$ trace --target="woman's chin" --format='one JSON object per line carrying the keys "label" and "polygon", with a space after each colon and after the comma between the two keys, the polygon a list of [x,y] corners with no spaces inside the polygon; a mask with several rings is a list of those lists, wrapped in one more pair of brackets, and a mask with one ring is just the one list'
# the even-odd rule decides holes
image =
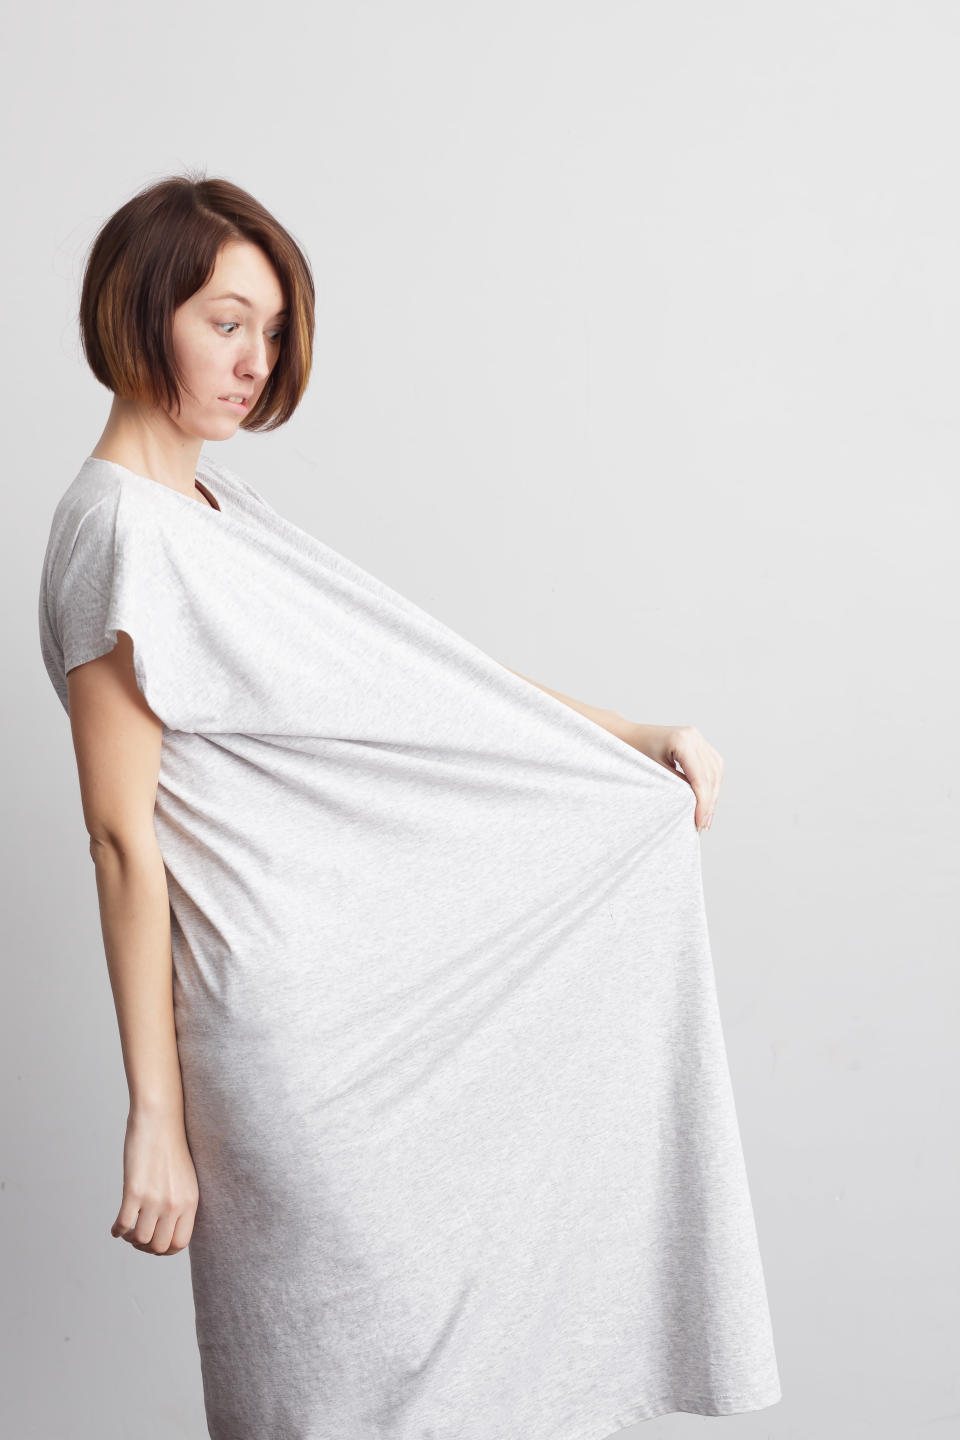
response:
{"label": "woman's chin", "polygon": [[191,427],[196,437],[203,440],[217,441],[227,439],[233,436],[236,432],[244,418],[243,414],[224,413],[198,421],[195,427]]}

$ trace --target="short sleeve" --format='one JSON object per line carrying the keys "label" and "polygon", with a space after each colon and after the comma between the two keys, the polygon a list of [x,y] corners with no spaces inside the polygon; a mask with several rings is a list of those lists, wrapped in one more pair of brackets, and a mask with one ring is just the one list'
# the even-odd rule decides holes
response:
{"label": "short sleeve", "polygon": [[134,647],[134,665],[137,683],[154,713],[164,720],[163,710],[157,708],[156,682],[147,675],[156,669],[147,658],[159,651],[159,614],[146,603],[150,577],[137,573],[143,567],[134,562],[132,539],[122,523],[119,491],[104,496],[76,519],[72,515],[54,533],[46,555],[40,601],[40,625],[41,647],[46,667],[63,706],[69,712],[66,676],[74,667],[103,655],[114,649],[120,629],[131,635]]}
{"label": "short sleeve", "polygon": [[109,652],[117,642],[116,628],[111,628],[111,600],[114,594],[116,566],[116,502],[114,497],[107,497],[82,516],[55,591],[55,616],[62,649],[64,675],[80,664]]}

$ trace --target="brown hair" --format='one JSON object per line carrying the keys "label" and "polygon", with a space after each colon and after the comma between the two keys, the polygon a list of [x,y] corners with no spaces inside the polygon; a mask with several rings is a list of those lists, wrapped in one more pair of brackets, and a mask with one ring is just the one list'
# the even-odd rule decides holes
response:
{"label": "brown hair", "polygon": [[141,190],[104,223],[90,246],[82,283],[79,320],[83,352],[97,380],[121,397],[179,409],[182,380],[172,349],[172,313],[211,278],[220,248],[230,240],[249,240],[263,249],[277,272],[289,313],[276,362],[257,401],[239,427],[253,432],[276,429],[291,417],[305,392],[312,364],[315,292],[308,260],[288,231],[249,193],[226,180],[188,171],[184,176],[171,176]]}

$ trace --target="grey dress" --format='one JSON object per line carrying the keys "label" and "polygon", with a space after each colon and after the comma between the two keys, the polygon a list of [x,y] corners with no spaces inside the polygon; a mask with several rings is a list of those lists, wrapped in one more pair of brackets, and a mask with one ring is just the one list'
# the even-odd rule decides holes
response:
{"label": "grey dress", "polygon": [[694,793],[685,780],[538,688],[279,513],[249,484],[204,455],[199,470],[220,511],[109,461],[88,457],[54,509],[38,611],[43,661],[66,710],[66,671],[113,648],[118,629],[133,637],[137,683],[164,727],[155,824],[170,893],[175,1014],[188,1138],[201,1192],[189,1254],[207,1422],[213,1440],[593,1440],[672,1410],[714,1415],[763,1409],[781,1398],[768,1304],[723,1038],[704,909]]}

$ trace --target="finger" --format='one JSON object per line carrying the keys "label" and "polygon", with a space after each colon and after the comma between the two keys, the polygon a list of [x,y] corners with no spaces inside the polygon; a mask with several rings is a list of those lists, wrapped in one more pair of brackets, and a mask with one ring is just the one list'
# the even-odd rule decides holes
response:
{"label": "finger", "polygon": [[139,1218],[131,1233],[124,1237],[138,1248],[143,1249],[149,1248],[159,1219],[159,1210],[155,1207],[141,1207]]}
{"label": "finger", "polygon": [[698,831],[702,828],[709,809],[710,788],[702,770],[695,760],[689,760],[684,775],[694,792],[696,799],[694,811],[694,821]]}
{"label": "finger", "polygon": [[110,1234],[116,1238],[125,1238],[135,1227],[138,1221],[140,1210],[139,1204],[131,1198],[124,1198],[117,1216],[111,1227]]}
{"label": "finger", "polygon": [[168,1250],[164,1253],[175,1254],[186,1248],[190,1241],[193,1229],[193,1214],[189,1211],[185,1211],[178,1218]]}
{"label": "finger", "polygon": [[704,798],[703,809],[703,819],[700,823],[704,831],[709,830],[712,824],[719,798],[720,780],[717,776]]}
{"label": "finger", "polygon": [[715,811],[719,793],[719,780],[715,775],[710,775],[699,778],[694,786],[697,797],[697,802],[694,818],[698,831],[702,833],[710,828]]}
{"label": "finger", "polygon": [[160,1216],[149,1247],[155,1254],[163,1255],[168,1252],[176,1224],[177,1217],[175,1211]]}
{"label": "finger", "polygon": [[708,828],[711,821],[719,788],[720,766],[710,763],[709,757],[703,755],[691,744],[682,744],[667,752],[669,766],[690,784],[696,797],[693,819],[698,833],[702,834]]}

